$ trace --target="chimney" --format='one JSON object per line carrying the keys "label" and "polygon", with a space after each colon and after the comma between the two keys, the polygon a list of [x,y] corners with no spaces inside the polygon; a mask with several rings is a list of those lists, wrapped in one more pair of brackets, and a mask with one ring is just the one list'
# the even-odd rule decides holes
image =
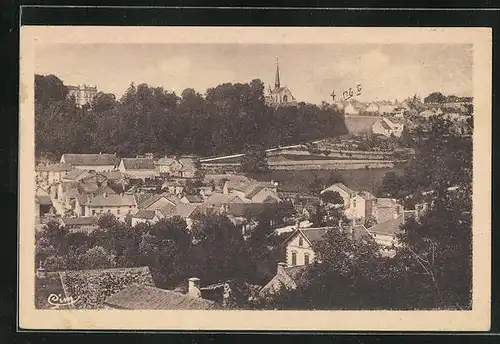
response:
{"label": "chimney", "polygon": [[200,279],[195,277],[191,277],[193,278],[189,278],[188,283],[188,296],[194,298],[201,298],[200,283]]}
{"label": "chimney", "polygon": [[42,267],[42,263],[40,260],[40,264],[39,267],[36,272],[36,277],[42,279],[46,277],[46,270]]}
{"label": "chimney", "polygon": [[287,264],[284,262],[278,262],[277,265],[277,273],[283,272],[283,269],[287,267]]}

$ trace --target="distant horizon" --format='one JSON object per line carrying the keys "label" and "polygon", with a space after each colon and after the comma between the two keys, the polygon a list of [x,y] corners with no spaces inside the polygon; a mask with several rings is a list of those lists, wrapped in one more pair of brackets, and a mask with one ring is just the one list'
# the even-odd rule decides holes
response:
{"label": "distant horizon", "polygon": [[191,88],[203,95],[207,89],[225,83],[248,83],[254,79],[260,79],[264,84],[264,93],[274,86],[277,57],[279,62],[281,85],[289,88],[297,100],[320,105],[324,101],[332,103],[331,93],[335,92],[337,101],[346,89],[362,85],[362,94],[353,98],[362,102],[403,100],[416,94],[423,98],[433,92],[440,92],[445,95],[472,96],[472,52],[470,44],[330,44],[326,45],[312,44],[255,44],[50,44],[37,47],[35,62],[35,73],[43,75],[54,74],[67,85],[96,85],[99,91],[114,94],[118,100],[133,81],[135,85],[145,83],[152,87],[162,87],[166,90],[180,95],[184,89]]}

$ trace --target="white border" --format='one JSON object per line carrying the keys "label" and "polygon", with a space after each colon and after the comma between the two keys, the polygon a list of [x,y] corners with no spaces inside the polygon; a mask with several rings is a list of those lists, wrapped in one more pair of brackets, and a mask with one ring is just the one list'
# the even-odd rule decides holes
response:
{"label": "white border", "polygon": [[[492,33],[490,28],[322,28],[208,27],[58,27],[25,26],[21,28],[20,91],[20,169],[19,190],[20,198],[19,227],[20,247],[19,258],[19,327],[27,329],[125,329],[150,330],[274,330],[419,331],[484,331],[490,328],[491,201],[491,84]],[[35,45],[55,43],[213,43],[308,44],[404,43],[408,44],[437,43],[473,43],[473,76],[475,116],[474,120],[473,243],[473,310],[469,311],[138,311],[76,310],[58,311],[38,310],[34,309],[34,217],[28,214],[34,214],[34,64]]]}

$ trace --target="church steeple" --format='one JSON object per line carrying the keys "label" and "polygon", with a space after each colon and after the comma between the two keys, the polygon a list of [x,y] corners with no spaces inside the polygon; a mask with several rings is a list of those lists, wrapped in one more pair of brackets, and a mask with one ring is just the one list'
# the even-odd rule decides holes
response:
{"label": "church steeple", "polygon": [[278,58],[276,58],[276,71],[275,84],[275,88],[279,88],[280,86],[280,80],[279,69]]}

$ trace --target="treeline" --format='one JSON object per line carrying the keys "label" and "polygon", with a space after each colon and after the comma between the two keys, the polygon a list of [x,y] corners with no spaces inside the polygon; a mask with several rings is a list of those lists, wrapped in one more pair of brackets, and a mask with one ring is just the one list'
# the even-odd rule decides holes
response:
{"label": "treeline", "polygon": [[151,152],[161,155],[168,154],[195,154],[206,156],[239,152],[247,145],[258,145],[265,148],[334,136],[347,133],[342,114],[327,106],[299,103],[297,107],[284,107],[274,108],[266,106],[264,99],[264,84],[259,80],[253,80],[249,83],[226,83],[207,90],[204,96],[188,88],[179,96],[160,87],[151,87],[146,84],[131,85],[119,100],[112,94],[98,93],[91,105],[80,108],[76,106],[75,100],[67,97],[68,92],[62,81],[53,75],[44,76],[35,75],[35,139],[37,156],[45,154],[57,156],[65,152],[81,153],[115,152],[121,156],[131,156]]}
{"label": "treeline", "polygon": [[270,228],[270,221],[278,219],[282,210],[271,209],[260,214],[257,219],[258,223],[248,240],[244,240],[241,230],[234,226],[227,217],[218,215],[200,216],[194,221],[191,230],[186,230],[186,221],[179,217],[162,220],[152,225],[144,223],[135,226],[116,220],[113,215],[106,214],[99,219],[98,228],[92,232],[73,232],[55,222],[51,222],[36,234],[36,250],[35,259],[37,266],[41,263],[46,270],[53,271],[148,266],[152,273],[156,285],[162,288],[173,288],[188,278],[197,277],[207,284],[233,279],[245,282],[262,284],[271,279],[275,272],[276,260],[281,258],[282,253],[279,246],[283,238],[275,234]]}
{"label": "treeline", "polygon": [[[371,240],[351,240],[349,231],[331,230],[323,239],[313,245],[318,263],[313,264],[304,275],[298,288],[294,290],[285,290],[269,300],[252,305],[258,309],[455,309],[472,309],[472,145],[471,138],[457,135],[453,129],[453,123],[446,119],[432,118],[424,130],[419,128],[413,138],[413,143],[416,153],[401,176],[388,173],[379,192],[381,197],[393,197],[406,204],[405,209],[409,209],[417,203],[426,202],[429,208],[421,217],[408,219],[402,227],[403,231],[398,236],[399,245],[393,247],[395,254],[392,258],[381,255],[380,248]],[[316,210],[315,217],[322,216],[329,219],[328,208]],[[331,195],[322,197],[323,203],[339,202]],[[341,214],[333,215],[336,222]],[[426,196],[421,195],[423,191],[427,192]]]}

